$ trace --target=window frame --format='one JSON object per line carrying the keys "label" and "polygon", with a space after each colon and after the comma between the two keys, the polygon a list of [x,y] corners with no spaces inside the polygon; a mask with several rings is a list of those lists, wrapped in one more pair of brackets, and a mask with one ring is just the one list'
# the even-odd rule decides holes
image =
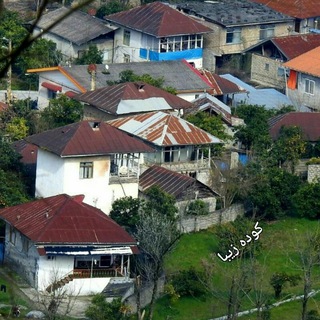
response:
{"label": "window frame", "polygon": [[130,30],[124,29],[123,38],[123,44],[127,46],[130,46],[130,42],[131,34]]}
{"label": "window frame", "polygon": [[315,81],[310,79],[305,79],[304,84],[305,93],[310,95],[314,95],[315,85]]}
{"label": "window frame", "polygon": [[85,161],[81,162],[80,163],[79,178],[82,179],[92,179],[93,177],[93,162],[87,162],[89,161],[83,162]]}
{"label": "window frame", "polygon": [[226,29],[226,44],[240,44],[241,42],[241,28],[239,27],[231,27]]}
{"label": "window frame", "polygon": [[[268,39],[272,37],[274,37],[275,33],[275,24],[262,24],[264,25],[260,25],[260,27],[259,40],[263,40]],[[272,34],[269,35],[270,31]]]}

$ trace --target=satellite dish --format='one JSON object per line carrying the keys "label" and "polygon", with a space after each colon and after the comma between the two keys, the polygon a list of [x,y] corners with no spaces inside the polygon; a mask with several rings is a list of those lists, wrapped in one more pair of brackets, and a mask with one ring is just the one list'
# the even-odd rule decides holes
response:
{"label": "satellite dish", "polygon": [[109,65],[106,64],[105,67],[106,70],[109,70]]}

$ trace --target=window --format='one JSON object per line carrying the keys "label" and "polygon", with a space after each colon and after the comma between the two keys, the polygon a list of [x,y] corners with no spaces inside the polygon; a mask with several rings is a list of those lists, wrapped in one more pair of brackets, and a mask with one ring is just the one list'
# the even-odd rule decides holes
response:
{"label": "window", "polygon": [[48,99],[55,99],[57,95],[57,92],[53,91],[48,89],[47,91],[47,95]]}
{"label": "window", "polygon": [[305,93],[312,94],[312,95],[314,94],[315,82],[313,80],[305,79]]}
{"label": "window", "polygon": [[128,30],[124,30],[123,40],[123,44],[129,46],[130,44],[130,31]]}
{"label": "window", "polygon": [[26,254],[28,253],[29,249],[29,241],[26,237],[22,237],[21,239],[22,243],[22,251]]}
{"label": "window", "polygon": [[227,28],[226,39],[226,43],[233,44],[237,43],[241,43],[241,29],[239,28]]}
{"label": "window", "polygon": [[80,162],[80,179],[86,179],[93,178],[93,162]]}
{"label": "window", "polygon": [[274,36],[274,32],[275,26],[274,24],[270,24],[268,25],[261,25],[260,28],[260,40],[266,39]]}
{"label": "window", "polygon": [[268,71],[269,71],[269,64],[267,62],[265,65],[265,70]]}
{"label": "window", "polygon": [[15,245],[16,241],[16,234],[15,229],[11,226],[10,225],[9,236],[9,241],[13,244]]}
{"label": "window", "polygon": [[111,255],[104,255],[106,256],[101,256],[100,261],[100,267],[108,267],[110,266],[112,261],[111,259]]}

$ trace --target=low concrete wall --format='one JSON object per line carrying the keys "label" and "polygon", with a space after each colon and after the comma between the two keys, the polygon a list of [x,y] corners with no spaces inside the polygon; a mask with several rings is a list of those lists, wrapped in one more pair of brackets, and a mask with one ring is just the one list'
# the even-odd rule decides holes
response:
{"label": "low concrete wall", "polygon": [[179,220],[178,225],[181,232],[186,233],[194,232],[207,229],[212,226],[218,224],[233,221],[239,216],[242,216],[244,213],[244,208],[242,204],[235,204],[227,208],[215,211],[205,216],[186,216]]}
{"label": "low concrete wall", "polygon": [[307,181],[310,183],[320,181],[320,164],[309,164],[308,166],[308,170]]}

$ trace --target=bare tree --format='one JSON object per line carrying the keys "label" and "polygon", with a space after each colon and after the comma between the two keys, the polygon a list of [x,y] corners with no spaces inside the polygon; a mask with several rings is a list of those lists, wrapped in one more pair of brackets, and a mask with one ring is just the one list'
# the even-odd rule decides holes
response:
{"label": "bare tree", "polygon": [[[179,238],[180,234],[178,231],[176,222],[165,216],[155,211],[148,213],[142,212],[139,218],[139,221],[137,225],[136,237],[139,242],[142,252],[141,258],[137,261],[137,269],[140,276],[144,279],[152,284],[152,290],[150,306],[148,317],[149,320],[153,318],[155,300],[158,290],[159,280],[163,273],[164,262],[164,258]],[[140,310],[140,301],[137,301],[138,317],[141,317]]]}

